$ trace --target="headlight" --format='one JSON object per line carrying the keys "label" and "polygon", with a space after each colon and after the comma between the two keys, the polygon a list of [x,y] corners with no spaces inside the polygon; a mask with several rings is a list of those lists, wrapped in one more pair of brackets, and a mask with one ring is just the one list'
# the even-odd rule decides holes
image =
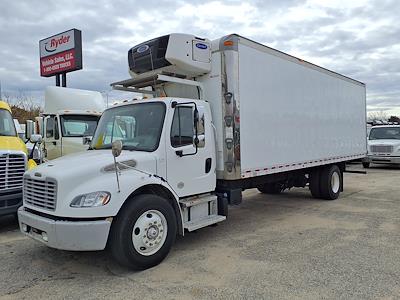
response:
{"label": "headlight", "polygon": [[77,208],[86,207],[97,207],[106,205],[110,201],[111,197],[111,193],[104,191],[96,191],[98,192],[94,192],[77,196],[72,201],[70,205],[70,207],[79,207]]}

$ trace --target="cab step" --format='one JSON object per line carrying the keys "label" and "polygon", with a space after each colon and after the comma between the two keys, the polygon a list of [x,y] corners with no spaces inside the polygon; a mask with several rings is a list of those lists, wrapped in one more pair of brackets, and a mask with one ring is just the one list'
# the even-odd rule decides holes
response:
{"label": "cab step", "polygon": [[212,216],[208,216],[203,219],[190,221],[184,223],[184,228],[188,230],[189,232],[194,231],[198,229],[206,227],[210,225],[218,223],[223,221],[227,219],[226,218],[225,216],[217,215],[210,215]]}
{"label": "cab step", "polygon": [[190,232],[225,220],[226,216],[218,215],[218,199],[216,195],[210,194],[204,194],[198,196],[185,198],[179,200],[182,212],[184,229],[186,229]]}
{"label": "cab step", "polygon": [[180,199],[179,202],[180,203],[182,208],[186,208],[198,205],[212,201],[217,201],[217,196],[208,194],[208,195],[203,196],[199,196],[191,197],[183,199]]}

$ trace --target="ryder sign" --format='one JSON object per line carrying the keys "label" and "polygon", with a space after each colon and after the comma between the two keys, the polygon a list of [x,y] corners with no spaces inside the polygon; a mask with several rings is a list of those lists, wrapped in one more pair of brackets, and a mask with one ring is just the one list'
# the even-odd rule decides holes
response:
{"label": "ryder sign", "polygon": [[81,31],[76,29],[72,29],[39,41],[40,53],[40,72],[41,76],[48,77],[62,73],[64,73],[82,69],[82,50]]}

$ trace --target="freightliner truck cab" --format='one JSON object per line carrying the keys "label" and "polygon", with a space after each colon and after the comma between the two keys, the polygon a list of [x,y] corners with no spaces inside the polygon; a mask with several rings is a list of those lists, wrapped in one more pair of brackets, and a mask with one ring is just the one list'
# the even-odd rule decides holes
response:
{"label": "freightliner truck cab", "polygon": [[[101,115],[105,107],[103,98],[100,92],[62,87],[51,86],[46,88],[45,93],[45,101],[44,110],[41,116],[36,118],[36,124],[37,130],[43,138],[43,142],[41,146],[42,159],[50,160],[73,153],[87,150],[88,146],[82,142],[83,136],[92,137]],[[28,139],[31,132],[27,131]]]}
{"label": "freightliner truck cab", "polygon": [[99,122],[88,151],[63,157],[41,165],[33,172],[27,172],[24,177],[24,207],[19,210],[20,227],[22,232],[50,247],[67,250],[102,250],[109,244],[116,261],[136,269],[143,269],[156,265],[167,255],[177,233],[183,235],[185,230],[192,231],[225,220],[223,213],[223,201],[219,201],[214,193],[216,185],[216,158],[215,133],[209,103],[203,99],[202,84],[191,79],[209,72],[211,68],[211,42],[191,35],[174,34],[156,39],[132,48],[128,54],[130,69],[133,79],[114,84],[114,88],[143,93],[146,97],[106,109]]}

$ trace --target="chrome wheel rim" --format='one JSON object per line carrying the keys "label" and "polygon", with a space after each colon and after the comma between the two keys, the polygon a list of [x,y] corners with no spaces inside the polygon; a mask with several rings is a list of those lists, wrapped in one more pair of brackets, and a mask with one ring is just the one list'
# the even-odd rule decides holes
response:
{"label": "chrome wheel rim", "polygon": [[336,194],[339,190],[340,186],[340,177],[338,173],[336,172],[334,172],[331,177],[331,186],[332,192]]}
{"label": "chrome wheel rim", "polygon": [[148,210],[141,215],[136,221],[132,233],[132,242],[135,249],[138,253],[145,256],[149,256],[155,254],[164,244],[167,236],[167,232],[168,228],[166,218],[160,211],[156,210]]}

